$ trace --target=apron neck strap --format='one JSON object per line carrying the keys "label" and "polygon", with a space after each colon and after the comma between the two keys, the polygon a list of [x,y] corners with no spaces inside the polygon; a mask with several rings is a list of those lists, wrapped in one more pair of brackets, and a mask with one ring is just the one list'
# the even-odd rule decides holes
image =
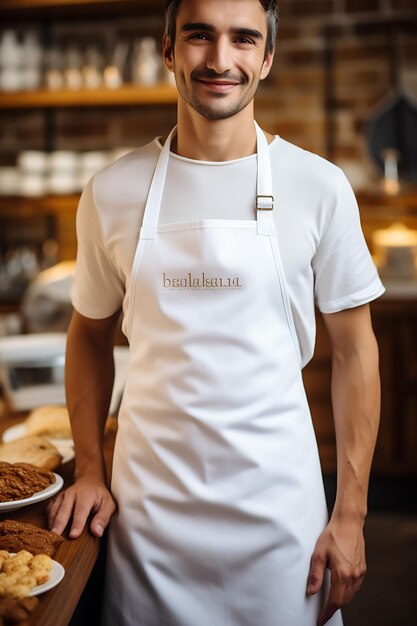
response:
{"label": "apron neck strap", "polygon": [[[257,185],[256,204],[258,228],[258,234],[268,235],[272,234],[273,223],[272,216],[274,204],[270,158],[268,144],[266,137],[256,122],[254,122],[257,136]],[[153,238],[158,224],[170,154],[171,142],[177,131],[176,125],[170,133],[162,149],[157,162],[147,199],[141,232],[141,236],[147,238]]]}
{"label": "apron neck strap", "polygon": [[272,180],[271,165],[268,143],[264,133],[254,121],[257,135],[257,191],[256,200],[257,224],[258,234],[263,235],[272,235],[274,232],[273,218],[274,200]]}
{"label": "apron neck strap", "polygon": [[141,231],[141,237],[153,238],[158,224],[162,199],[169,159],[171,143],[177,131],[177,125],[170,132],[158,158],[148,195],[145,208]]}

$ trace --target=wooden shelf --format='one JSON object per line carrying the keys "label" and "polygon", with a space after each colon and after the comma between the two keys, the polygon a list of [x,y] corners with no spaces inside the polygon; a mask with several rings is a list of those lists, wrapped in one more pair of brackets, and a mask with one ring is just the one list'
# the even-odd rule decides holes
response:
{"label": "wooden shelf", "polygon": [[396,196],[389,196],[376,187],[368,190],[360,190],[355,194],[360,207],[372,211],[379,211],[387,209],[394,212],[407,211],[413,214],[417,214],[417,185],[410,182],[401,193]]}
{"label": "wooden shelf", "polygon": [[341,36],[345,34],[365,35],[374,34],[400,32],[416,32],[417,26],[417,11],[409,11],[396,14],[389,12],[377,15],[373,12],[366,12],[356,13],[340,16],[336,15],[328,17],[322,20],[324,32],[329,36]]}
{"label": "wooden shelf", "polygon": [[104,88],[89,90],[72,90],[66,89],[55,91],[43,89],[34,91],[0,92],[0,109],[19,109],[65,107],[84,107],[121,106],[155,104],[174,104],[177,100],[177,91],[174,86],[161,84],[156,86],[143,87],[128,85],[113,90]]}
{"label": "wooden shelf", "polygon": [[55,8],[63,6],[84,6],[106,4],[112,4],[122,6],[132,4],[132,0],[2,0],[1,5],[1,11],[16,10],[24,10],[28,8],[32,9]]}
{"label": "wooden shelf", "polygon": [[163,0],[1,0],[0,5],[0,15],[9,15],[18,17],[27,14],[32,15],[37,13],[44,15],[48,12],[56,13],[62,11],[67,12],[83,12],[94,11],[97,16],[97,9],[100,11],[118,13],[127,11],[130,12],[146,9],[159,10],[163,11],[164,4]]}
{"label": "wooden shelf", "polygon": [[80,194],[75,194],[71,195],[55,195],[36,197],[14,196],[0,195],[0,216],[14,215],[26,216],[43,214],[53,212],[75,212],[79,200]]}

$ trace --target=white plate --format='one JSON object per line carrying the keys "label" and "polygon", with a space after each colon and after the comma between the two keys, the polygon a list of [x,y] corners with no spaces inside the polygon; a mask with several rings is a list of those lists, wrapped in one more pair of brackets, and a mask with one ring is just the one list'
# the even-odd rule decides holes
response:
{"label": "white plate", "polygon": [[29,596],[35,596],[45,592],[58,585],[61,581],[65,575],[65,571],[62,565],[56,561],[52,559],[52,567],[50,571],[49,578],[47,582],[43,584],[35,586],[30,592]]}
{"label": "white plate", "polygon": [[[48,581],[40,585],[34,586],[28,596],[35,596],[45,592],[58,585],[62,580],[65,574],[65,570],[61,564],[54,560],[52,560],[52,567],[50,571]],[[16,553],[10,553],[10,556],[15,556]]]}
{"label": "white plate", "polygon": [[69,444],[60,444],[62,443],[58,444],[60,445],[54,444],[62,457],[61,464],[64,464],[70,461],[75,458],[75,451],[73,445]]}
{"label": "white plate", "polygon": [[[73,446],[73,439],[69,438],[64,439],[62,438],[54,438],[45,436],[45,438],[52,443],[56,447],[63,458],[62,459],[61,464],[67,463],[74,458],[75,454]],[[24,423],[22,422],[6,429],[3,433],[2,438],[5,443],[13,441],[27,435]]]}
{"label": "white plate", "polygon": [[0,513],[5,511],[9,511],[24,507],[49,498],[54,495],[61,490],[64,482],[62,477],[54,472],[55,479],[55,483],[51,484],[45,489],[35,494],[30,497],[18,500],[11,501],[5,502],[0,502]]}

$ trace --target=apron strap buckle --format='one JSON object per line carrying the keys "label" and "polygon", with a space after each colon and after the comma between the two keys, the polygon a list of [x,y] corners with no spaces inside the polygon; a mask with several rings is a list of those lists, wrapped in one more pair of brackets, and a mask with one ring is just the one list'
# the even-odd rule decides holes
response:
{"label": "apron strap buckle", "polygon": [[256,209],[259,210],[273,210],[274,208],[274,196],[272,195],[262,195],[258,194],[256,197]]}

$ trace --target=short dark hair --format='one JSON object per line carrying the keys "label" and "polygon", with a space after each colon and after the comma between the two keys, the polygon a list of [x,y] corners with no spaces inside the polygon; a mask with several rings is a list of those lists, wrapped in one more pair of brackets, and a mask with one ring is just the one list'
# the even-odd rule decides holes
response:
{"label": "short dark hair", "polygon": [[[279,16],[278,0],[259,0],[266,14],[267,20],[267,37],[265,55],[273,51],[275,48],[276,39],[278,30]],[[169,36],[172,44],[174,46],[176,34],[176,20],[181,0],[166,0],[165,13],[165,34]]]}

